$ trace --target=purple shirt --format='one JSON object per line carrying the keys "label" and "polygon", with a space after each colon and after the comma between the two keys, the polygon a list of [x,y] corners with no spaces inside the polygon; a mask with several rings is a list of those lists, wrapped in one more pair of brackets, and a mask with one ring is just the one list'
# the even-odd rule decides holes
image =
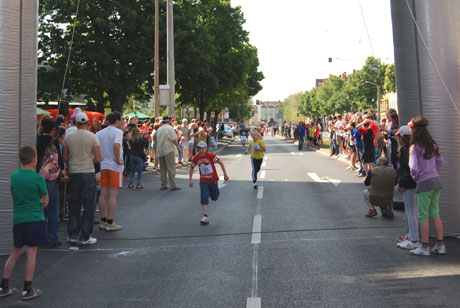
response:
{"label": "purple shirt", "polygon": [[410,148],[409,160],[409,164],[411,171],[411,176],[417,183],[425,181],[439,176],[439,170],[444,167],[445,162],[441,155],[435,155],[429,159],[424,159],[423,156],[425,152],[423,148],[418,145],[412,145]]}

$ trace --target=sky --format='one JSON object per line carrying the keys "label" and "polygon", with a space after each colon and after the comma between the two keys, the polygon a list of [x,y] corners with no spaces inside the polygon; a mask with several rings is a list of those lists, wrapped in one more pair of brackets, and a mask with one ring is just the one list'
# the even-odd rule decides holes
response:
{"label": "sky", "polygon": [[[282,101],[290,95],[312,89],[315,85],[315,78],[326,78],[331,74],[339,75],[344,72],[352,73],[354,69],[361,69],[367,57],[372,55],[386,63],[394,63],[393,42],[390,1],[386,0],[264,0],[231,0],[232,6],[240,6],[246,20],[243,26],[249,33],[250,44],[257,47],[260,64],[258,69],[264,73],[265,79],[261,82],[263,89],[252,99],[264,101]],[[332,62],[328,63],[328,58],[332,58]]]}

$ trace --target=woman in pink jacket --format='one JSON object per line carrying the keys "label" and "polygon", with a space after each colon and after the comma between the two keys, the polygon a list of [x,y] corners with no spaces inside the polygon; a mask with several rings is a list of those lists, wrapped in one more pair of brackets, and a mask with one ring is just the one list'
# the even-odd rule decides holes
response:
{"label": "woman in pink jacket", "polygon": [[[442,222],[439,216],[439,198],[442,187],[439,175],[439,171],[444,165],[444,161],[439,151],[439,147],[433,139],[427,128],[428,124],[428,120],[423,117],[414,117],[409,124],[411,128],[411,144],[409,160],[409,164],[411,171],[411,175],[417,183],[417,204],[419,223],[420,221],[421,245],[417,248],[410,251],[411,255],[428,256],[432,253],[446,254],[446,248],[443,239],[443,227]],[[433,220],[436,233],[437,241],[436,245],[430,250],[429,243],[429,232],[430,228],[429,219]]]}

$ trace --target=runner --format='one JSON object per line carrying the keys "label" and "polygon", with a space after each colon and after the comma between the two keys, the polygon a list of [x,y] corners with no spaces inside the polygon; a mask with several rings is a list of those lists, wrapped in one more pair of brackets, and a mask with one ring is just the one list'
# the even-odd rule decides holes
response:
{"label": "runner", "polygon": [[257,189],[257,174],[259,171],[264,157],[264,153],[266,150],[264,142],[261,139],[261,135],[257,132],[253,132],[252,135],[253,141],[249,144],[247,149],[245,152],[246,155],[253,147],[252,155],[251,153],[252,174],[252,178],[254,185],[254,189]]}
{"label": "runner", "polygon": [[193,157],[189,174],[189,184],[192,188],[194,185],[192,178],[195,165],[199,167],[200,179],[201,203],[204,215],[200,222],[201,225],[205,225],[209,224],[208,213],[209,196],[213,201],[217,201],[219,194],[218,182],[219,178],[215,167],[215,163],[220,165],[224,174],[224,180],[227,181],[229,180],[226,170],[223,163],[215,154],[207,152],[207,143],[201,140],[197,145],[198,154]]}
{"label": "runner", "polygon": [[242,145],[244,149],[248,138],[249,132],[250,131],[246,126],[242,126],[242,127],[239,132],[241,144],[243,144]]}

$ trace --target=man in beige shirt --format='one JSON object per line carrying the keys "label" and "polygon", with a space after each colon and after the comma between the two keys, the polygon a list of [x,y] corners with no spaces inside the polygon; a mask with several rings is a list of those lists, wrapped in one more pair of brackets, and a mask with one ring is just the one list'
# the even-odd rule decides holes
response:
{"label": "man in beige shirt", "polygon": [[156,154],[160,161],[161,189],[162,190],[167,190],[168,188],[167,184],[169,175],[169,181],[172,191],[182,189],[176,185],[175,177],[176,173],[176,164],[175,162],[176,148],[179,153],[180,152],[180,148],[177,140],[177,136],[174,129],[170,124],[171,118],[167,117],[162,120],[163,124],[158,130],[156,134],[157,141]]}
{"label": "man in beige shirt", "polygon": [[[95,134],[89,132],[89,124],[87,115],[83,112],[76,114],[75,121],[77,129],[71,134],[66,136],[63,142],[63,159],[67,166],[70,179],[69,208],[68,235],[67,241],[72,244],[92,245],[96,243],[98,239],[91,237],[93,228],[95,207],[96,203],[96,181],[94,163],[101,163],[102,157],[99,141]],[[81,218],[81,208],[82,204],[84,211]]]}

